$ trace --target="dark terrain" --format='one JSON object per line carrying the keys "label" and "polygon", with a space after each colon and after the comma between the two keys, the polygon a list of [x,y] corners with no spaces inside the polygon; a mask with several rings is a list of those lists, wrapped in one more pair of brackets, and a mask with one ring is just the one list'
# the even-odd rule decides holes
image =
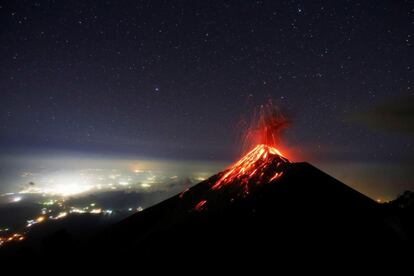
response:
{"label": "dark terrain", "polygon": [[[45,256],[51,258],[55,257],[57,252],[61,256],[76,256],[131,260],[154,258],[161,260],[215,259],[222,260],[229,258],[237,260],[248,258],[250,262],[256,262],[263,258],[282,256],[288,258],[331,257],[338,254],[355,256],[376,255],[385,257],[392,252],[402,252],[413,244],[413,195],[408,192],[393,202],[386,204],[380,204],[340,182],[307,163],[294,163],[284,162],[279,169],[283,170],[283,175],[277,179],[268,183],[248,183],[250,188],[248,193],[241,192],[241,185],[228,185],[216,190],[210,189],[225,172],[217,174],[186,191],[132,216],[89,237],[86,241],[78,242],[63,230],[54,233],[44,240],[40,251],[33,251],[23,245],[12,253],[22,257]],[[263,174],[274,174],[274,168],[270,167]]]}

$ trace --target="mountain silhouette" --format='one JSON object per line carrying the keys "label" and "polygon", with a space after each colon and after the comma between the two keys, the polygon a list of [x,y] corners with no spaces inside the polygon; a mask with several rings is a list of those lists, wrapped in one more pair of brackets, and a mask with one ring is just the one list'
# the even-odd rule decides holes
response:
{"label": "mountain silhouette", "polygon": [[[41,260],[68,260],[76,256],[77,260],[109,260],[104,264],[117,266],[126,262],[136,262],[143,266],[153,259],[163,264],[168,260],[174,263],[197,263],[203,267],[224,265],[231,268],[236,261],[238,270],[246,264],[259,264],[263,267],[272,268],[275,262],[312,260],[325,261],[334,259],[343,264],[350,264],[349,258],[365,260],[370,256],[377,264],[381,259],[390,262],[392,257],[399,256],[410,244],[401,221],[392,208],[385,207],[307,163],[292,163],[275,148],[264,145],[258,145],[228,169],[162,202],[135,214],[101,231],[85,241],[76,241],[67,232],[61,231],[45,239],[42,249],[35,251],[25,247],[13,255],[30,260],[37,256]],[[94,262],[85,262],[89,267]]]}
{"label": "mountain silhouette", "polygon": [[[273,148],[263,145],[259,145],[229,169],[214,176],[173,197],[143,211],[135,214],[115,225],[103,233],[87,246],[104,256],[116,254],[118,256],[153,256],[171,258],[177,258],[177,254],[182,258],[229,258],[241,259],[258,260],[269,252],[287,255],[302,255],[320,253],[327,255],[352,251],[356,254],[372,253],[381,248],[393,248],[403,244],[403,236],[399,225],[383,213],[380,204],[351,188],[307,163],[291,163]],[[183,256],[176,252],[185,252]]]}

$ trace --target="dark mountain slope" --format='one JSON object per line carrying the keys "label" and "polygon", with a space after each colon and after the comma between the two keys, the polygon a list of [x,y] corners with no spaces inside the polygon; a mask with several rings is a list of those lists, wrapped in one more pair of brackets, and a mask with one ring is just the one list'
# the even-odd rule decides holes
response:
{"label": "dark mountain slope", "polygon": [[[379,204],[326,174],[307,163],[284,163],[283,168],[283,175],[269,183],[261,183],[246,194],[235,193],[234,187],[228,187],[217,190],[210,189],[224,173],[216,175],[185,192],[126,219],[102,235],[90,247],[106,254],[116,252],[121,256],[148,256],[152,255],[176,257],[177,252],[185,252],[183,257],[205,256],[213,252],[218,256],[224,257],[229,254],[236,258],[255,252],[259,255],[269,252],[310,252],[327,254],[355,249],[360,253],[373,251],[377,248],[393,247],[402,244],[402,240],[396,233],[384,217]],[[206,200],[205,205],[199,205]]]}

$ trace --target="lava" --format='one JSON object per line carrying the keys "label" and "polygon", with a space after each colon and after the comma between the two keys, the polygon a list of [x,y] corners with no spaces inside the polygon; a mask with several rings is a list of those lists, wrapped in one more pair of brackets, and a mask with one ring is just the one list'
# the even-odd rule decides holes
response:
{"label": "lava", "polygon": [[274,180],[275,180],[281,176],[282,176],[283,172],[276,172],[275,175],[268,181],[270,182]]}
{"label": "lava", "polygon": [[250,149],[257,145],[264,144],[276,148],[279,146],[281,133],[284,129],[290,125],[290,121],[270,99],[266,104],[260,106],[248,120],[243,120],[240,126],[242,145],[244,149]]}
{"label": "lava", "polygon": [[195,211],[201,211],[203,210],[205,205],[207,202],[207,200],[201,200],[194,208]]}
{"label": "lava", "polygon": [[243,148],[254,148],[228,169],[228,170],[212,187],[213,191],[231,183],[238,184],[244,185],[245,193],[249,193],[249,186],[254,183],[266,183],[271,182],[277,179],[283,174],[282,170],[279,166],[284,163],[290,163],[277,148],[280,142],[280,132],[288,126],[290,122],[280,111],[278,107],[270,100],[265,104],[260,106],[249,120],[244,122],[245,126],[241,128]]}
{"label": "lava", "polygon": [[[207,198],[200,201],[193,207],[193,211],[203,211],[206,207],[208,201],[210,205],[210,199],[214,199],[217,194],[215,191],[222,190],[222,192],[231,194],[233,200],[234,197],[244,197],[253,192],[256,187],[268,183],[274,182],[281,177],[286,166],[289,162],[277,148],[280,141],[280,132],[291,122],[279,112],[281,111],[269,101],[266,105],[262,105],[259,111],[253,115],[250,122],[245,121],[246,127],[242,130],[243,140],[242,138],[244,148],[250,147],[250,151],[238,161],[232,165],[215,181],[211,183],[210,190],[212,192],[205,195]],[[185,191],[179,195],[181,199],[187,191]]]}
{"label": "lava", "polygon": [[[264,144],[259,144],[236,163],[230,167],[226,173],[212,186],[213,191],[219,189],[225,185],[236,183],[246,184],[246,189],[248,189],[247,184],[255,182],[256,183],[267,183],[277,179],[283,174],[279,167],[281,163],[286,163],[290,162],[282,155],[282,153],[275,148]],[[270,175],[268,171],[277,172]]]}

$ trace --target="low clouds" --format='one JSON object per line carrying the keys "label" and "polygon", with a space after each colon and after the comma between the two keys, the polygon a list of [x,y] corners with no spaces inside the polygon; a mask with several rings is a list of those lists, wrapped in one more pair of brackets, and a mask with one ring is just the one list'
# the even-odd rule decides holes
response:
{"label": "low clouds", "polygon": [[393,131],[411,135],[414,135],[414,96],[406,96],[392,99],[388,101],[375,106],[365,112],[356,115],[353,119],[366,125],[372,128],[384,130],[389,131]]}

